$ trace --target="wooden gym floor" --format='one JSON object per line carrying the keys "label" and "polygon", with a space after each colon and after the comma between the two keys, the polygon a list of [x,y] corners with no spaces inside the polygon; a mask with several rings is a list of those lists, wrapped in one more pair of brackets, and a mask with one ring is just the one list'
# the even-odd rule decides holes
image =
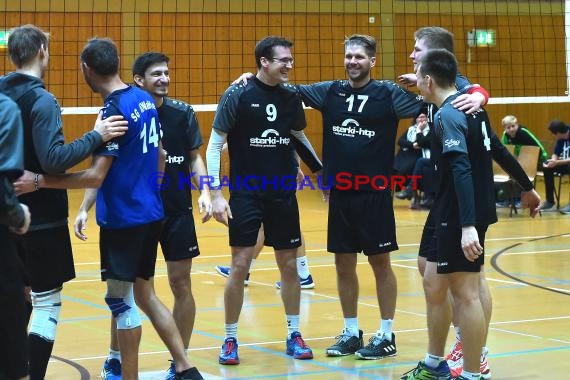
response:
{"label": "wooden gym floor", "polygon": [[[190,360],[209,379],[395,379],[414,366],[425,354],[427,341],[424,296],[416,264],[418,244],[427,212],[409,210],[407,201],[395,200],[399,251],[392,253],[392,263],[398,279],[398,298],[395,322],[398,356],[380,361],[361,361],[353,357],[329,358],[323,353],[344,326],[337,292],[333,255],[326,252],[326,230],[327,208],[316,191],[304,190],[298,195],[311,272],[316,282],[316,289],[301,291],[301,332],[315,353],[314,360],[305,361],[293,360],[284,353],[286,329],[280,295],[274,284],[279,278],[273,254],[268,248],[264,249],[251,273],[251,281],[245,292],[244,305],[239,324],[240,366],[219,366],[217,359],[224,336],[223,295],[225,280],[215,272],[214,266],[231,262],[226,227],[213,221],[197,226],[201,255],[193,262],[192,285],[197,305],[196,323],[191,343]],[[563,379],[570,370],[570,216],[547,212],[535,220],[520,214],[509,218],[507,209],[499,209],[500,221],[489,229],[486,244],[486,271],[495,304],[489,336],[490,362],[494,379]],[[101,366],[108,352],[109,312],[103,301],[104,285],[99,279],[98,230],[92,214],[87,232],[89,238],[85,243],[73,237],[77,277],[63,288],[63,305],[53,357],[48,369],[47,379],[98,379]],[[141,379],[163,379],[170,357],[148,320],[144,319],[140,352]],[[372,273],[364,257],[360,255],[358,268],[360,283],[359,320],[367,340],[378,329],[379,317]],[[171,308],[172,302],[164,261],[160,252],[155,279],[158,296]],[[70,220],[74,219],[83,191],[70,191]],[[451,328],[448,343],[452,343],[453,333]],[[568,194],[568,183],[561,194]]]}

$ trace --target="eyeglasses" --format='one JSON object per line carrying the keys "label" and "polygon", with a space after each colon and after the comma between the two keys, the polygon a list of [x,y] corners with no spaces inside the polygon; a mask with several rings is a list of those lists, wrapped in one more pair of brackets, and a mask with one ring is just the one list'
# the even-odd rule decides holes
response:
{"label": "eyeglasses", "polygon": [[293,65],[294,61],[294,59],[293,58],[289,58],[285,57],[286,58],[271,58],[272,61],[281,63],[281,64],[285,66],[288,65]]}

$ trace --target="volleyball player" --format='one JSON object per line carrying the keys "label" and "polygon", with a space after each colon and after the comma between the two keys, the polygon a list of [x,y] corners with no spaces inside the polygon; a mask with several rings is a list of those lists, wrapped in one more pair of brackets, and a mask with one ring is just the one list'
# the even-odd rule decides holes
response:
{"label": "volleyball player", "polygon": [[[304,113],[299,95],[293,87],[286,84],[293,62],[291,52],[292,42],[284,38],[272,36],[260,40],[255,47],[255,57],[258,70],[255,78],[246,85],[233,85],[228,88],[220,100],[215,116],[207,152],[208,173],[214,178],[212,194],[213,214],[216,220],[229,226],[229,237],[232,254],[231,270],[224,293],[225,313],[225,338],[219,357],[219,363],[226,365],[239,364],[237,332],[237,326],[243,302],[244,282],[249,269],[260,226],[264,225],[266,243],[274,248],[276,260],[281,274],[281,295],[285,309],[287,326],[286,353],[296,359],[313,359],[312,350],[306,345],[299,331],[300,287],[296,265],[296,250],[301,244],[298,206],[295,193],[296,183],[296,165],[292,140],[293,135],[312,150],[302,131],[306,124]],[[219,170],[222,147],[227,139],[230,161],[230,197],[229,204],[224,198],[220,188]],[[312,157],[318,162],[313,150]]]}
{"label": "volleyball player", "polygon": [[[327,241],[327,250],[335,254],[338,291],[344,318],[344,327],[335,344],[326,349],[327,356],[342,356],[355,354],[359,359],[379,359],[397,355],[393,325],[397,294],[397,281],[390,262],[390,252],[397,249],[395,223],[390,184],[384,188],[384,182],[371,183],[374,177],[391,178],[398,119],[416,117],[423,104],[421,97],[405,90],[391,81],[371,80],[371,69],[376,63],[376,42],[373,37],[365,35],[352,35],[345,42],[344,63],[349,79],[297,86],[305,104],[319,110],[323,116],[323,148],[324,178],[334,178],[330,194]],[[356,269],[358,251],[366,255],[374,274],[381,317],[378,330],[364,348],[363,333],[359,328],[357,313],[359,284]],[[342,186],[334,180],[338,174],[347,173],[353,181]],[[367,178],[369,183],[356,185],[355,175]],[[245,73],[237,81],[242,81],[249,77]]]}
{"label": "volleyball player", "polygon": [[[25,169],[39,173],[61,173],[82,161],[104,142],[124,134],[126,122],[113,118],[103,121],[98,117],[94,130],[68,144],[64,144],[61,110],[54,96],[45,89],[42,79],[49,63],[49,35],[33,25],[25,25],[11,29],[8,41],[8,53],[17,70],[0,78],[0,91],[14,100],[20,108],[24,127],[24,155]],[[75,277],[73,258],[67,223],[68,203],[66,191],[42,189],[20,197],[20,201],[28,205],[34,212],[28,234],[16,237],[18,253],[24,262],[27,274],[27,285],[32,286],[30,295],[33,310],[29,326],[30,364],[30,379],[44,379],[55,339],[57,324],[61,308],[61,293],[64,283]],[[27,320],[29,316],[22,316]]]}
{"label": "volleyball player", "polygon": [[26,310],[26,303],[24,289],[24,275],[14,242],[13,233],[20,234],[25,234],[29,227],[31,219],[28,207],[18,201],[11,182],[21,174],[24,166],[23,157],[23,138],[24,132],[19,108],[16,103],[5,95],[0,94],[0,163],[0,240],[2,244],[2,250],[0,254],[0,317],[0,334],[2,341],[0,348],[0,379],[27,379],[29,371],[28,362],[28,348]]}
{"label": "volleyball player", "polygon": [[424,276],[424,290],[426,295],[429,345],[425,360],[421,361],[415,369],[404,375],[402,379],[423,379],[427,378],[452,379],[448,365],[443,356],[449,323],[451,322],[451,309],[447,292],[450,288],[455,303],[454,309],[462,335],[464,369],[457,379],[479,380],[481,376],[480,369],[480,357],[488,328],[480,294],[481,281],[479,272],[484,261],[484,239],[488,226],[497,221],[494,194],[487,191],[493,184],[492,159],[496,160],[523,188],[522,199],[531,209],[531,216],[536,215],[541,200],[523,170],[500,142],[492,129],[486,112],[482,109],[468,116],[450,103],[460,94],[455,85],[457,74],[457,62],[452,53],[445,49],[428,50],[417,66],[417,84],[426,101],[434,104],[440,109],[435,116],[435,144],[432,154],[440,183],[432,213],[435,223],[434,245],[428,256]]}
{"label": "volleyball player", "polygon": [[153,285],[156,255],[164,213],[158,185],[152,187],[149,182],[157,172],[163,172],[164,162],[159,162],[160,148],[160,126],[155,103],[147,92],[124,84],[118,75],[119,59],[117,49],[113,41],[103,38],[94,38],[89,41],[81,53],[81,67],[86,83],[104,98],[103,116],[121,115],[129,120],[129,129],[124,137],[110,142],[95,152],[91,168],[80,172],[57,176],[39,175],[38,180],[39,187],[58,188],[89,188],[86,192],[74,225],[76,235],[85,239],[84,231],[89,209],[96,203],[97,222],[100,227],[101,275],[107,286],[106,302],[116,320],[118,340],[121,351],[121,379],[138,379],[138,350],[141,337],[141,319],[137,305],[145,312],[175,360],[176,379],[203,379],[196,367],[191,367],[185,353],[181,337],[171,313],[156,296]]}
{"label": "volleyball player", "polygon": [[[414,34],[415,40],[414,49],[410,55],[415,73],[402,75],[398,78],[401,83],[407,85],[415,85],[417,79],[416,74],[417,66],[424,55],[431,49],[445,49],[454,53],[454,38],[452,33],[442,27],[424,27],[419,29]],[[480,86],[471,84],[466,77],[458,73],[455,82],[456,88],[465,93],[453,98],[452,105],[469,114],[476,111],[488,102],[488,93]],[[435,224],[433,212],[431,210],[426,220],[421,238],[418,259],[418,269],[423,277],[427,258],[431,249],[436,249],[432,245],[433,236],[435,231]],[[461,348],[460,330],[454,317],[453,322],[456,334],[456,340],[450,352],[447,356],[452,375],[460,376],[463,364],[463,356]],[[481,275],[480,295],[488,324],[491,318],[492,306],[491,294],[484,275],[483,269]],[[481,375],[486,379],[492,377],[487,357],[488,348],[484,347],[481,357]],[[434,125],[434,116],[438,109],[434,104],[428,104],[428,121],[433,131]]]}

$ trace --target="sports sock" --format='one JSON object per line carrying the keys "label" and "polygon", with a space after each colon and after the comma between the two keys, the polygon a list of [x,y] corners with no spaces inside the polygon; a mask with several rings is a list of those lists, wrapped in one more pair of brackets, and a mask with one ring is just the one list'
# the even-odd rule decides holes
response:
{"label": "sports sock", "polygon": [[296,260],[298,276],[302,279],[306,279],[310,274],[308,263],[307,256],[303,256],[301,257],[297,257]]}
{"label": "sports sock", "polygon": [[444,360],[444,358],[427,353],[425,357],[425,362],[426,366],[427,366],[434,369],[438,367]]}
{"label": "sports sock", "polygon": [[235,323],[231,324],[225,324],[225,337],[228,338],[232,337],[237,339],[237,333],[238,323]]}
{"label": "sports sock", "polygon": [[381,322],[380,327],[380,331],[386,338],[390,340],[392,339],[393,327],[393,320],[391,319],[382,319]]}
{"label": "sports sock", "polygon": [[298,332],[299,330],[299,315],[286,315],[287,328],[288,332],[288,336],[290,337],[293,332]]}
{"label": "sports sock", "polygon": [[358,318],[344,318],[344,321],[345,331],[353,336],[359,336],[359,331]]}
{"label": "sports sock", "polygon": [[116,359],[120,361],[121,360],[120,351],[116,350],[110,349],[108,358],[111,359]]}

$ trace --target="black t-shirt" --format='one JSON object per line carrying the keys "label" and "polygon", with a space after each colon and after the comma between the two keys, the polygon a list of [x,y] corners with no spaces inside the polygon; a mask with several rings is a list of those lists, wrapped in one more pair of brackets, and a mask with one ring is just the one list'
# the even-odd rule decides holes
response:
{"label": "black t-shirt", "polygon": [[[341,80],[298,86],[305,104],[321,111],[323,118],[323,156],[324,174],[326,178],[332,177],[333,184],[337,184],[335,178],[338,174],[363,175],[371,179],[379,175],[388,179],[392,171],[398,119],[413,117],[418,114],[423,103],[421,97],[404,89],[390,81],[372,80],[360,88],[352,88],[347,80]],[[375,189],[370,185],[364,185],[359,189],[370,191]],[[380,181],[376,185],[383,186],[384,182]]]}
{"label": "black t-shirt", "polygon": [[196,174],[190,175],[190,151],[199,148],[203,143],[197,119],[194,111],[190,104],[165,97],[163,104],[157,109],[163,134],[162,139],[163,147],[166,151],[165,173],[170,182],[160,191],[166,215],[173,215],[182,214],[192,210],[192,200],[190,191],[192,178],[199,179]]}
{"label": "black t-shirt", "polygon": [[[494,185],[492,165],[492,141],[498,141],[492,129],[486,111],[482,109],[471,115],[467,115],[453,107],[450,103],[460,94],[458,93],[447,98],[442,107],[435,116],[434,145],[431,158],[434,162],[440,182],[434,206],[437,224],[444,223],[450,227],[455,225],[459,228],[468,225],[490,225],[497,221],[495,202]],[[465,202],[458,202],[457,187],[451,162],[459,155],[468,155],[468,165],[463,169],[464,175],[470,175],[472,184]]]}
{"label": "black t-shirt", "polygon": [[[290,131],[305,129],[306,122],[301,100],[295,87],[287,84],[272,86],[266,85],[255,77],[245,85],[234,85],[227,89],[219,103],[212,127],[227,134],[228,149],[230,162],[230,191],[245,191],[276,195],[294,191],[297,166]],[[221,185],[227,185],[222,178]]]}

